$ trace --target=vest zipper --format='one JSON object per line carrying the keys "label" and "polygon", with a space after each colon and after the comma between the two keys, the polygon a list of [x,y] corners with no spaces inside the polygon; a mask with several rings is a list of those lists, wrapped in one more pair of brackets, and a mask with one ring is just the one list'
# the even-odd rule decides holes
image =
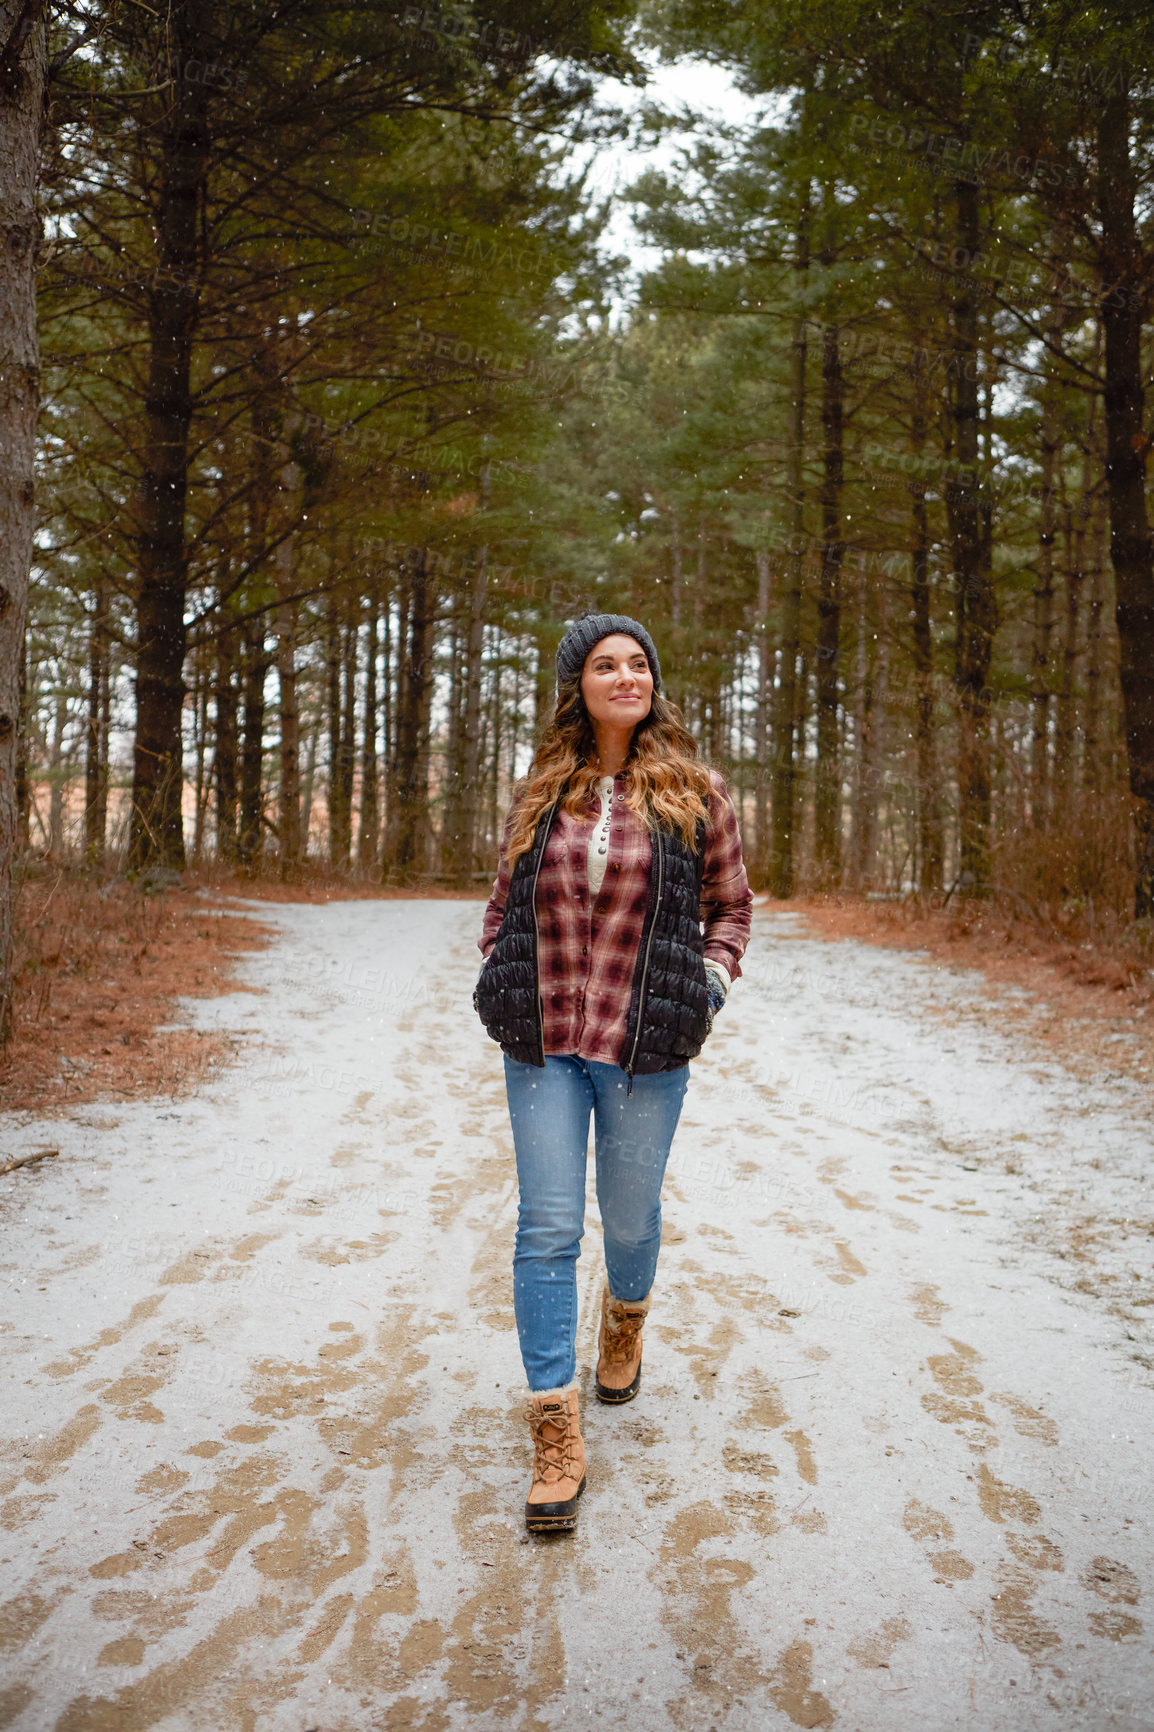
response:
{"label": "vest zipper", "polygon": [[653,934],[658,920],[663,889],[664,861],[664,851],[661,831],[659,827],[655,831],[658,860],[657,885],[653,916],[647,937],[643,959],[640,990],[638,1004],[638,1017],[633,1044],[626,1072],[629,1079],[627,1096],[631,1095],[634,1065],[644,1016],[647,979]]}
{"label": "vest zipper", "polygon": [[536,996],[539,1032],[541,1068],[545,1066],[544,1039],[544,1016],[540,985],[539,958],[539,926],[536,907],[536,889],[549,833],[560,795],[550,809],[535,866],[530,896],[534,927],[535,941],[535,971],[537,990]]}

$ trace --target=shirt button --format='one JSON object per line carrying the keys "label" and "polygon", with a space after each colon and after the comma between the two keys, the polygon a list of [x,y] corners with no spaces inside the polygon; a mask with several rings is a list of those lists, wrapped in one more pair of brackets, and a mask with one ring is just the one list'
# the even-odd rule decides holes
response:
{"label": "shirt button", "polygon": [[581,951],[581,955],[587,955],[588,947],[583,945]]}

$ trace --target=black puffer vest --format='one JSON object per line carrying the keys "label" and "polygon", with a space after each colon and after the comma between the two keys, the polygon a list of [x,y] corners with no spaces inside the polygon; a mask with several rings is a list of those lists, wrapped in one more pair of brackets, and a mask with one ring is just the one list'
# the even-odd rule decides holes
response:
{"label": "black puffer vest", "polygon": [[[680,836],[661,829],[652,832],[648,906],[634,975],[621,1064],[630,1076],[675,1070],[699,1053],[711,1026],[700,921],[700,900],[706,825],[699,824],[695,849],[687,848]],[[537,878],[559,798],[539,821],[533,844],[514,864],[502,925],[473,994],[474,1005],[489,1035],[516,1061],[544,1067],[544,1034],[538,967]]]}

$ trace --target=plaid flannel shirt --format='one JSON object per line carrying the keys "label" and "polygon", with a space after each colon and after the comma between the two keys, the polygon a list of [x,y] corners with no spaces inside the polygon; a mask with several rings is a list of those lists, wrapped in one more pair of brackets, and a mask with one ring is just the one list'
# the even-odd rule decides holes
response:
{"label": "plaid flannel shirt", "polygon": [[[612,1064],[621,1064],[631,991],[648,902],[651,843],[645,823],[625,804],[626,779],[619,776],[614,783],[611,828],[604,880],[598,895],[590,900],[588,876],[588,846],[601,809],[596,793],[591,795],[587,817],[578,819],[559,808],[549,835],[537,883],[538,960],[546,1055],[571,1055]],[[722,776],[710,770],[711,789],[701,897],[705,959],[719,962],[734,980],[750,934],[752,897],[744,868],[737,815]],[[510,879],[502,838],[502,862],[486,908],[479,948],[487,958],[496,940],[504,914]]]}

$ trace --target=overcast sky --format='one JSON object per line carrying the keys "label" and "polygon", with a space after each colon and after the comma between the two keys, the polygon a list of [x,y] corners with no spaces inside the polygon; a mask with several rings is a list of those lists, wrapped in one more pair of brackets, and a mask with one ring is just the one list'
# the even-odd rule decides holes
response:
{"label": "overcast sky", "polygon": [[[639,112],[644,105],[658,105],[675,113],[687,110],[685,129],[666,135],[657,148],[641,148],[631,141],[608,145],[590,153],[595,161],[590,192],[598,200],[623,189],[647,169],[672,167],[681,149],[710,133],[718,122],[753,118],[764,107],[764,99],[752,101],[734,87],[728,71],[702,61],[684,60],[668,64],[655,64],[650,82],[643,91],[607,78],[600,87],[605,105],[619,106],[627,112]],[[642,244],[634,227],[630,204],[622,198],[616,204],[605,239],[606,251],[632,256],[637,274],[652,268],[661,260],[659,250]]]}

